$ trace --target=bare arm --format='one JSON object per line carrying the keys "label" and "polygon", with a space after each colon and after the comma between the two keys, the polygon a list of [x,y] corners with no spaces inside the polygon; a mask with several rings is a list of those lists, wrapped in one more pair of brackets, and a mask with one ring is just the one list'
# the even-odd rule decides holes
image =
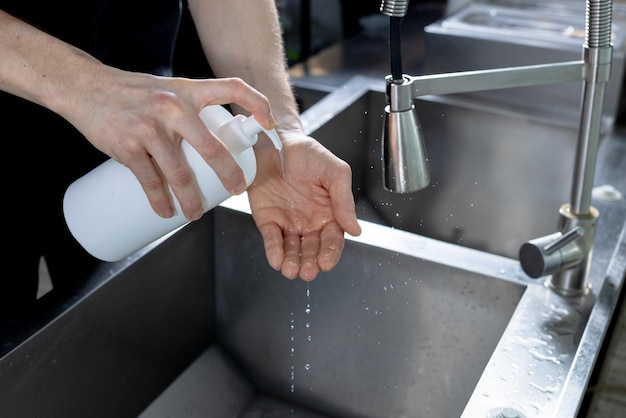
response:
{"label": "bare arm", "polygon": [[218,0],[189,0],[189,6],[206,56],[217,76],[222,77],[240,77],[252,85],[269,98],[274,116],[281,122],[276,128],[284,131],[293,129],[301,130],[300,120],[285,66],[282,37],[275,4],[275,0],[234,0],[226,2]]}
{"label": "bare arm", "polygon": [[282,178],[279,160],[269,141],[259,141],[256,147],[258,170],[254,184],[248,191],[253,217],[263,237],[269,264],[288,278],[300,277],[305,280],[313,280],[320,271],[328,271],[338,263],[344,242],[344,232],[354,235],[360,234],[360,227],[357,222],[351,187],[351,168],[312,138],[304,135],[285,65],[283,44],[274,0],[189,0],[190,9],[205,53],[216,75],[222,77],[239,76],[263,93],[270,101],[278,132],[283,142],[286,174],[286,179]]}
{"label": "bare arm", "polygon": [[223,144],[205,128],[198,116],[200,109],[209,104],[237,103],[255,115],[266,128],[272,128],[274,123],[267,100],[263,95],[238,78],[219,80],[196,80],[162,77],[124,71],[105,65],[86,53],[0,10],[0,48],[2,55],[0,62],[0,89],[43,106],[59,114],[71,123],[97,148],[131,169],[140,182],[154,209],[160,216],[169,217],[174,211],[167,185],[171,187],[188,219],[197,219],[202,215],[203,209],[198,187],[179,150],[180,139],[186,138],[216,171],[227,189],[240,194],[245,188],[245,177]]}

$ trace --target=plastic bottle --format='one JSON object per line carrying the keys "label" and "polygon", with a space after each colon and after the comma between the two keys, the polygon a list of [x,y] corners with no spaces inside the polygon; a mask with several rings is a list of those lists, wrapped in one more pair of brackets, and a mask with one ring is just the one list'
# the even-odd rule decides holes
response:
{"label": "plastic bottle", "polygon": [[[172,218],[162,218],[154,212],[138,180],[128,168],[111,158],[71,184],[65,192],[63,203],[64,216],[69,229],[77,241],[93,256],[104,261],[117,261],[122,259],[189,222],[185,217],[174,194],[170,191],[176,210]],[[221,105],[206,106],[200,113],[200,117],[207,127],[222,140],[244,172],[248,186],[256,177],[256,158],[252,147],[258,140],[258,133],[263,131],[268,135],[278,150],[283,148],[275,130],[269,131],[261,127],[252,116],[233,115]],[[202,194],[205,213],[231,196],[213,170],[184,138],[181,144],[182,153],[195,175]]]}

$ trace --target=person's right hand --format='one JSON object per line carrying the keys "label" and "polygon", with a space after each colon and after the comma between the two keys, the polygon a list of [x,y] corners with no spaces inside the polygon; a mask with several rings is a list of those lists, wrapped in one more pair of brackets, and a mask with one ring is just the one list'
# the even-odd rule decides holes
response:
{"label": "person's right hand", "polygon": [[65,103],[63,115],[97,148],[129,168],[138,179],[156,214],[166,218],[174,215],[174,208],[168,187],[172,190],[186,218],[190,220],[198,220],[204,212],[199,188],[191,171],[182,156],[179,145],[184,137],[215,171],[226,189],[233,194],[241,194],[247,187],[244,173],[234,160],[226,147],[213,133],[209,131],[199,117],[200,110],[207,105],[236,103],[253,114],[259,123],[268,130],[274,127],[274,121],[267,98],[239,78],[231,78],[202,80],[168,77],[159,77],[146,74],[126,72],[103,65],[102,71],[91,80],[92,91],[81,91],[72,103]]}

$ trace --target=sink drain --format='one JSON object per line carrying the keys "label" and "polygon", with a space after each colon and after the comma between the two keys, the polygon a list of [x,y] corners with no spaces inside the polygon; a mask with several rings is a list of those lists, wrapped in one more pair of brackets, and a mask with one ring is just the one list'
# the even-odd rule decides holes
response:
{"label": "sink drain", "polygon": [[526,416],[521,412],[513,408],[509,407],[502,407],[491,410],[487,415],[487,418],[526,418]]}

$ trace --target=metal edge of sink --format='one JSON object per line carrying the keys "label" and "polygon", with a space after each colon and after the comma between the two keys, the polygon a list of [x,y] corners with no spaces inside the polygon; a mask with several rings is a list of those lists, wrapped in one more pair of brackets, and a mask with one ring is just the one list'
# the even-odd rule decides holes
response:
{"label": "metal edge of sink", "polygon": [[[513,280],[528,286],[468,403],[462,416],[474,418],[487,415],[508,406],[521,412],[527,417],[575,417],[581,405],[626,277],[626,201],[609,202],[594,198],[592,203],[601,213],[596,236],[590,274],[590,291],[585,297],[571,298],[562,297],[548,288],[541,279],[535,281],[525,276],[516,260],[472,250],[470,258],[452,256],[444,248],[424,237],[365,222],[362,237],[346,239],[377,245],[385,234],[393,234],[393,239],[383,240],[386,244],[397,246],[395,250],[506,280]],[[355,76],[301,115],[305,131],[310,135],[368,91],[384,92],[385,85],[382,80],[364,76]],[[599,152],[595,185],[608,183],[626,193],[626,177],[622,174],[626,168],[626,132],[617,130],[603,139]],[[371,236],[369,229],[377,230]]]}

